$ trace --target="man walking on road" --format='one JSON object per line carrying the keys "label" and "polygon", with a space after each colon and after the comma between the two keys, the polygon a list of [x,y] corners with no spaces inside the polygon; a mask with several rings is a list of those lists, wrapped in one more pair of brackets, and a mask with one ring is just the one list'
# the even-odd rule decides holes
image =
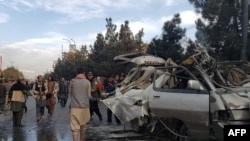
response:
{"label": "man walking on road", "polygon": [[92,99],[91,94],[91,87],[90,83],[86,78],[83,69],[79,68],[77,71],[77,73],[76,77],[71,80],[70,83],[69,90],[69,94],[71,97],[70,109],[70,113],[69,117],[71,130],[72,131],[73,141],[78,141],[79,135],[80,133],[80,141],[85,141],[85,134],[87,126],[87,122],[88,123],[90,119],[89,100],[90,99]]}
{"label": "man walking on road", "polygon": [[38,75],[37,78],[37,82],[34,83],[32,90],[34,95],[32,96],[35,98],[36,104],[36,113],[37,121],[43,120],[42,119],[42,118],[44,114],[46,102],[45,90],[45,86],[44,84],[42,75]]}
{"label": "man walking on road", "polygon": [[65,78],[63,77],[60,78],[59,86],[59,90],[57,96],[58,94],[58,100],[60,103],[62,107],[66,107],[65,106],[67,102],[68,96],[68,86],[65,81]]}
{"label": "man walking on road", "polygon": [[21,77],[20,77],[15,84],[12,85],[9,91],[8,95],[11,102],[11,110],[13,113],[13,118],[12,116],[13,122],[13,126],[16,127],[25,127],[21,123],[23,115],[23,105],[25,101],[25,95],[27,95],[28,96],[33,94],[29,93],[25,85],[25,79]]}
{"label": "man walking on road", "polygon": [[45,82],[46,102],[46,106],[48,110],[48,112],[51,116],[55,110],[56,98],[55,98],[57,94],[59,88],[58,84],[54,79],[52,75],[49,75],[46,82]]}

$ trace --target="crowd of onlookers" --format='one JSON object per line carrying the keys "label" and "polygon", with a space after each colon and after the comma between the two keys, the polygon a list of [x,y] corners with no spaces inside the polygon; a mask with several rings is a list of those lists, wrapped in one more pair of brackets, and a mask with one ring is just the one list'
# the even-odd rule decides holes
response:
{"label": "crowd of onlookers", "polygon": [[[45,80],[42,75],[38,75],[35,82],[30,82],[21,77],[16,80],[5,80],[4,83],[0,83],[0,114],[2,113],[4,106],[7,102],[11,102],[11,109],[13,117],[13,127],[23,127],[22,121],[23,113],[27,113],[28,109],[26,102],[29,96],[31,96],[35,99],[36,113],[36,118],[37,122],[43,121],[43,116],[47,108],[48,114],[52,116],[55,110],[55,106],[56,102],[60,103],[62,107],[65,107],[69,96],[71,97],[70,105],[71,109],[70,115],[70,122],[71,128],[73,135],[73,139],[76,140],[75,134],[84,134],[87,124],[81,124],[78,129],[76,124],[83,122],[81,119],[85,119],[87,123],[88,122],[93,119],[92,117],[94,113],[97,115],[100,121],[103,121],[103,117],[101,112],[99,109],[99,104],[102,98],[102,93],[106,93],[109,95],[114,95],[117,85],[118,84],[123,81],[125,77],[124,72],[119,75],[112,75],[105,77],[95,76],[93,72],[86,73],[81,69],[79,69],[75,78],[67,81],[63,76],[57,82],[51,74]],[[113,115],[111,110],[107,107],[107,118],[106,120],[108,124],[112,124],[112,117]],[[86,114],[78,114],[85,111],[81,111],[82,110],[88,108],[89,120]],[[115,120],[117,124],[121,124],[120,120],[114,115]],[[79,119],[74,117],[83,117]],[[78,110],[80,109],[80,113]]]}

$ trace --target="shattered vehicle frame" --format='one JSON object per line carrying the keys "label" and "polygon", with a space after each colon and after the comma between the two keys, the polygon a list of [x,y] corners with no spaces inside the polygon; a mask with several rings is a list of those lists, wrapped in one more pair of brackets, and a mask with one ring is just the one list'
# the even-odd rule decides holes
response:
{"label": "shattered vehicle frame", "polygon": [[250,66],[245,62],[238,61],[232,62],[218,62],[210,56],[208,54],[206,49],[202,48],[196,53],[178,65],[170,59],[167,60],[164,67],[150,66],[151,70],[147,68],[150,73],[151,74],[143,77],[144,80],[151,78],[152,74],[154,74],[153,80],[146,85],[143,85],[142,81],[136,82],[142,78],[142,77],[121,86],[122,89],[117,89],[117,96],[103,100],[104,104],[111,109],[113,113],[117,115],[123,122],[131,122],[132,127],[135,131],[139,132],[147,130],[153,132],[168,134],[168,139],[177,140],[206,140],[210,139],[223,140],[223,131],[224,125],[250,125],[250,98],[250,78],[247,71],[248,69],[242,69],[242,66]]}
{"label": "shattered vehicle frame", "polygon": [[[159,69],[156,70],[156,67],[163,66],[165,65],[165,60],[161,58],[146,54],[134,53],[130,53],[132,54],[126,54],[115,57],[114,59],[116,63],[124,64],[127,63],[133,63],[137,65],[129,71],[124,80],[119,84],[118,83],[119,87],[116,88],[116,92],[115,96],[109,97],[101,101],[110,109],[121,121],[126,122],[130,121],[135,118],[144,116],[147,113],[145,105],[147,105],[148,104],[144,104],[140,106],[134,106],[135,103],[139,103],[144,96],[137,93],[139,93],[146,89],[148,86],[152,84],[154,75],[159,76],[164,72]],[[105,94],[100,94],[104,97],[108,96],[106,95],[108,94],[103,93]]]}

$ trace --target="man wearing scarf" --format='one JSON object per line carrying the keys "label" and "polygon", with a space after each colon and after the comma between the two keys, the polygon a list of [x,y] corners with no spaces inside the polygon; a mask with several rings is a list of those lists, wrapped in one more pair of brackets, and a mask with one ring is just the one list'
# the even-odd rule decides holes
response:
{"label": "man wearing scarf", "polygon": [[46,97],[46,107],[48,110],[48,112],[51,116],[55,110],[56,99],[57,95],[56,97],[59,88],[57,87],[59,87],[57,82],[54,79],[52,75],[49,75],[47,81],[45,83],[45,87],[46,91],[45,89]]}

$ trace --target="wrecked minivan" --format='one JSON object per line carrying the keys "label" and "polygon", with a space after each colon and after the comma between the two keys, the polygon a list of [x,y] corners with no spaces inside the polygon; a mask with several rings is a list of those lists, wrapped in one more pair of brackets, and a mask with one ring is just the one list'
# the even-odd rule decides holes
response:
{"label": "wrecked minivan", "polygon": [[[143,82],[135,82],[141,79],[139,78],[133,81],[133,85],[129,83],[123,89],[117,89],[117,95],[113,97],[103,100],[104,104],[111,109],[114,114],[124,122],[131,122],[132,127],[136,132],[147,131],[154,132],[158,134],[166,134],[168,139],[177,140],[207,140],[211,139],[222,140],[224,135],[223,130],[225,125],[250,125],[250,112],[249,108],[250,104],[249,94],[250,88],[250,76],[242,70],[240,65],[236,63],[219,63],[209,55],[205,49],[202,49],[195,54],[191,56],[178,65],[171,60],[165,60],[165,66],[149,66],[153,70],[147,69],[154,76],[148,75],[144,80],[148,79],[153,80],[145,87],[136,87]],[[120,91],[126,88],[126,91],[122,92]]]}
{"label": "wrecked minivan", "polygon": [[[102,101],[107,107],[111,109],[111,110],[120,120],[124,122],[128,122],[138,117],[143,117],[145,114],[143,110],[144,109],[146,110],[147,108],[143,108],[140,106],[134,106],[135,103],[142,100],[141,99],[145,96],[138,94],[140,93],[144,90],[150,85],[152,84],[154,76],[155,74],[155,77],[159,76],[164,73],[162,70],[158,69],[156,71],[156,67],[161,67],[165,65],[165,60],[161,58],[154,56],[146,54],[134,53],[130,53],[132,54],[127,54],[116,56],[114,59],[115,62],[120,64],[131,63],[135,64],[135,67],[132,68],[126,76],[124,80],[120,83],[116,89],[116,94],[115,96],[104,99]],[[106,97],[107,95],[108,94],[102,93],[102,97]]]}

